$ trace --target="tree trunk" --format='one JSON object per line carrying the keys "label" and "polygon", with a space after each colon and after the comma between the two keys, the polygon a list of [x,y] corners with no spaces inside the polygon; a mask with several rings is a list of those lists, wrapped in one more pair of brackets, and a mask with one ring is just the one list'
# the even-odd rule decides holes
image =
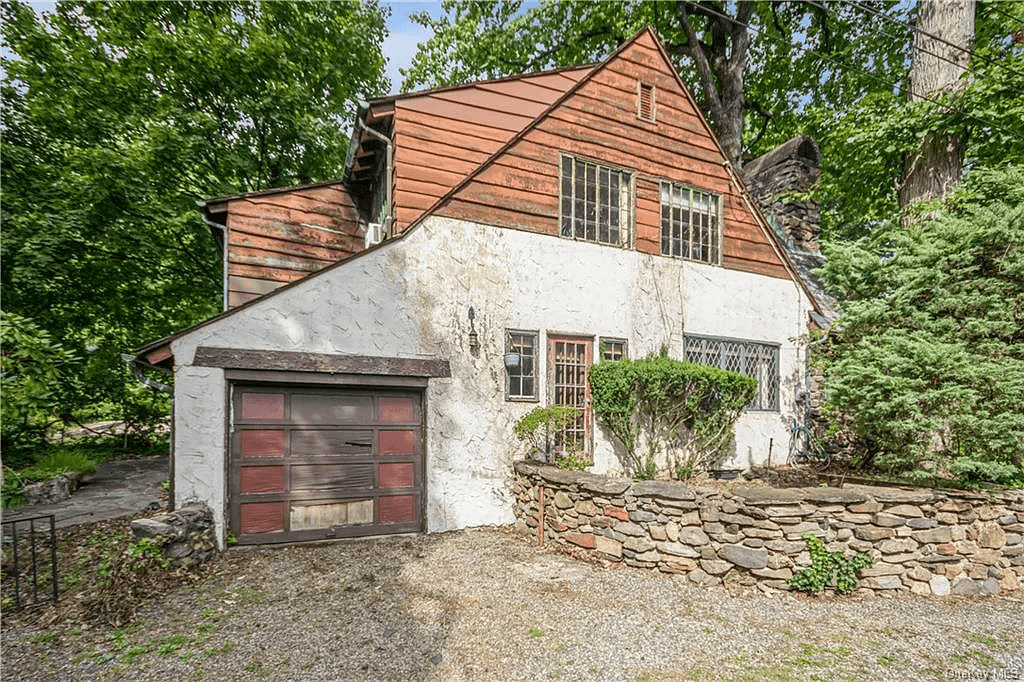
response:
{"label": "tree trunk", "polygon": [[[969,59],[968,51],[973,44],[975,24],[975,0],[921,0],[920,11],[913,43],[909,87],[909,99],[913,101],[931,97],[963,86]],[[899,203],[902,210],[919,201],[942,197],[960,181],[966,139],[958,135],[930,132],[924,136],[920,149],[906,156],[903,176],[899,188]]]}

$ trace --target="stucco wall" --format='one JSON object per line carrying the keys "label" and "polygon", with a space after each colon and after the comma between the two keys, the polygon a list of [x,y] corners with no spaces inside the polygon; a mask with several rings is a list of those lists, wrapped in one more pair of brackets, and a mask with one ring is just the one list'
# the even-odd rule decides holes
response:
{"label": "stucco wall", "polygon": [[[224,447],[225,388],[223,371],[190,366],[197,346],[444,359],[451,361],[451,379],[431,379],[427,394],[427,521],[429,531],[512,522],[511,463],[517,454],[511,425],[536,404],[507,402],[504,397],[504,333],[507,328],[539,330],[543,349],[546,332],[627,338],[631,357],[640,357],[665,347],[678,358],[683,332],[779,343],[782,386],[781,412],[745,412],[737,427],[737,449],[731,465],[742,467],[765,460],[772,439],[776,462],[788,449],[788,417],[794,406],[794,389],[803,382],[802,354],[796,341],[805,328],[807,300],[793,282],[548,236],[434,217],[409,234],[179,338],[172,344],[176,363],[176,494],[179,501],[194,497],[208,502],[218,515],[218,531],[222,535],[225,512]],[[622,468],[609,441],[596,432],[594,472],[614,472]],[[469,307],[473,307],[480,348],[469,350]],[[546,364],[542,357],[537,376],[544,405]]]}

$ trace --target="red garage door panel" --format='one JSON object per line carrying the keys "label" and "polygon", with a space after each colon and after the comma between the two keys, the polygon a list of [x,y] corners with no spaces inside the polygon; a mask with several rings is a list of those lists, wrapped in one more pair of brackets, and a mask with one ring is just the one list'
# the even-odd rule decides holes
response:
{"label": "red garage door panel", "polygon": [[236,384],[233,388],[230,496],[232,526],[241,543],[287,542],[349,536],[418,531],[423,529],[424,484],[423,465],[422,395],[416,391],[389,389],[344,389]]}

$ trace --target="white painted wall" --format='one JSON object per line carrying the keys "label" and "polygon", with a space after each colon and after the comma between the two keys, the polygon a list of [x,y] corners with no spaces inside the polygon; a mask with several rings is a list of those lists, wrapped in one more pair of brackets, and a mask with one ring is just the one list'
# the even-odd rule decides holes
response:
{"label": "white painted wall", "polygon": [[[737,449],[731,464],[742,468],[765,460],[773,441],[773,460],[788,451],[788,416],[794,408],[794,391],[803,382],[803,356],[796,341],[805,328],[807,299],[793,282],[555,237],[434,217],[406,236],[185,335],[172,344],[176,365],[176,497],[205,499],[215,509],[221,538],[226,516],[224,462],[225,385],[223,371],[190,366],[197,346],[442,359],[451,361],[450,379],[431,379],[427,394],[427,524],[430,531],[512,522],[511,461],[519,455],[511,426],[535,405],[504,400],[504,333],[507,328],[541,330],[541,349],[546,347],[545,332],[627,338],[631,357],[642,357],[666,346],[679,358],[683,333],[723,336],[781,344],[780,367],[783,384],[781,412],[743,414],[737,427]],[[595,433],[595,472],[613,472],[622,469],[609,442]],[[480,349],[470,352],[468,308],[474,307]],[[539,369],[541,396],[547,390],[543,357]]]}

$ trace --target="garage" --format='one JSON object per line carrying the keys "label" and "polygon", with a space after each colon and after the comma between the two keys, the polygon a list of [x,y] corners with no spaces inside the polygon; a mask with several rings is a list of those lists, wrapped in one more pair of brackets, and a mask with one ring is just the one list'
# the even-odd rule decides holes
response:
{"label": "garage", "polygon": [[423,397],[421,391],[383,388],[341,388],[233,383],[230,394],[232,416],[229,465],[231,527],[240,544],[287,542],[423,531],[424,503]]}

